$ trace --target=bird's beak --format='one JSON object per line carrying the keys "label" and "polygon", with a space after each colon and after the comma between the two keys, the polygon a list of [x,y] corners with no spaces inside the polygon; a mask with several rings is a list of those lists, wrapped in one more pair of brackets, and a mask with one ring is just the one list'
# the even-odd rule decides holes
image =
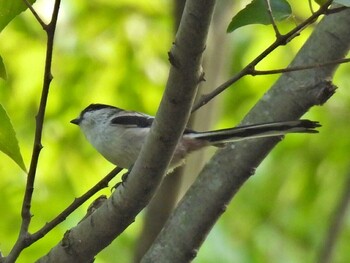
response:
{"label": "bird's beak", "polygon": [[79,119],[81,118],[77,118],[72,120],[69,122],[73,124],[79,125],[81,120]]}

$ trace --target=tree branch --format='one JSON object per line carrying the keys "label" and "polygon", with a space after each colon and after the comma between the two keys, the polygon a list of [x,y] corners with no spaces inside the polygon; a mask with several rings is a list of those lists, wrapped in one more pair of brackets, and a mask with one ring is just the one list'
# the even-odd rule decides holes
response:
{"label": "tree branch", "polygon": [[265,5],[266,3],[267,10],[269,17],[271,23],[275,32],[275,33],[277,40],[280,36],[281,38],[281,33],[279,31],[274,19],[272,10],[270,2],[270,0],[265,0]]}
{"label": "tree branch", "polygon": [[329,7],[333,1],[330,0],[320,7],[318,11],[314,13],[307,19],[301,23],[292,30],[286,34],[279,36],[274,42],[252,61],[243,69],[238,73],[228,80],[219,86],[210,93],[206,95],[203,95],[201,99],[193,106],[192,112],[197,110],[206,104],[225,90],[244,76],[248,74],[251,70],[255,68],[255,66],[278,47],[284,45],[300,34],[300,32],[308,26],[316,21],[318,17],[328,12],[329,11]]}
{"label": "tree branch", "polygon": [[333,65],[338,65],[350,62],[350,58],[341,58],[343,59],[339,59],[332,61],[328,61],[324,63],[317,63],[315,64],[298,66],[285,68],[281,69],[265,70],[261,70],[251,69],[249,73],[248,74],[253,76],[260,75],[265,75],[278,74],[290,72],[299,71],[309,69],[325,67]]}
{"label": "tree branch", "polygon": [[70,205],[66,208],[55,218],[49,222],[45,224],[46,225],[36,232],[30,235],[30,238],[31,244],[44,236],[55,227],[62,222],[73,212],[89,199],[100,190],[108,186],[108,184],[117,174],[123,170],[122,168],[116,167],[94,186],[84,194],[81,196],[77,198],[75,198],[71,205]]}
{"label": "tree branch", "polygon": [[[186,194],[172,215],[152,246],[144,257],[141,263],[150,262],[189,262],[195,257],[196,253],[211,229],[241,186],[254,173],[256,168],[277,143],[279,138],[243,141],[226,147],[215,154],[211,161],[202,171],[198,178]],[[327,67],[287,73],[283,74],[275,84],[255,106],[245,118],[243,124],[283,120],[297,119],[312,106],[324,103],[334,91],[334,86],[325,80],[331,79],[337,66],[331,65]],[[293,67],[325,61],[336,60],[344,57],[350,48],[350,9],[332,16],[328,16],[323,19],[298,54],[290,66]]]}
{"label": "tree branch", "polygon": [[23,201],[21,214],[22,218],[22,222],[20,232],[16,243],[7,258],[6,256],[5,262],[14,262],[22,250],[29,245],[28,238],[29,234],[28,230],[32,216],[30,211],[36,173],[38,161],[41,149],[43,147],[41,142],[44,119],[47,101],[50,85],[52,78],[51,68],[53,48],[54,36],[60,5],[60,0],[56,0],[55,3],[50,23],[46,25],[34,10],[30,4],[26,1],[25,2],[38,21],[43,27],[47,35],[47,46],[46,53],[44,77],[42,91],[39,108],[36,117],[36,127],[30,167],[28,174],[24,198]]}
{"label": "tree branch", "polygon": [[150,200],[160,183],[169,163],[178,140],[182,134],[189,117],[194,96],[202,75],[200,67],[206,39],[215,1],[211,0],[187,0],[183,17],[173,46],[170,52],[172,65],[165,93],[149,135],[142,149],[139,157],[129,175],[127,182],[118,188],[108,200],[88,218],[66,233],[62,241],[45,256],[37,262],[48,262],[52,259],[56,262],[89,262],[101,250],[108,245],[133,222],[135,217]]}
{"label": "tree branch", "polygon": [[36,19],[42,27],[44,31],[45,29],[45,32],[48,25],[41,19],[41,18],[35,10],[32,5],[28,0],[23,0],[23,1],[31,12]]}
{"label": "tree branch", "polygon": [[[137,239],[136,248],[135,247],[133,262],[139,262],[145,253],[149,248],[160,231],[163,227],[167,219],[173,210],[175,205],[178,200],[178,196],[180,189],[183,176],[183,168],[178,168],[165,177],[159,188],[149,204],[148,205],[143,220],[143,226],[140,234]],[[186,1],[187,0],[173,0],[174,35],[178,30]]]}

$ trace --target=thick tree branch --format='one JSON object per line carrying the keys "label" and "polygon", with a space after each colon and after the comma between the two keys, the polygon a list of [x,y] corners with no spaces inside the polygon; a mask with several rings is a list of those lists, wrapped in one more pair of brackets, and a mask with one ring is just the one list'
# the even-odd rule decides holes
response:
{"label": "thick tree branch", "polygon": [[149,201],[158,187],[172,157],[173,151],[179,138],[182,134],[189,117],[192,104],[196,89],[201,79],[200,65],[215,1],[211,0],[188,0],[186,4],[183,17],[173,46],[170,52],[170,60],[172,64],[166,89],[150,133],[132,170],[126,183],[117,188],[111,197],[89,217],[74,228],[67,232],[62,241],[50,251],[48,255],[40,259],[39,262],[86,262],[90,262],[97,253],[112,242],[128,225],[132,223],[135,217]]}
{"label": "thick tree branch", "polygon": [[[158,234],[160,232],[178,200],[178,196],[181,185],[183,174],[183,168],[177,168],[170,175],[165,177],[162,183],[156,193],[147,207],[143,221],[143,228],[137,240],[136,248],[134,252],[134,257],[133,262],[139,262],[145,253],[149,248]],[[180,24],[186,0],[173,0],[174,35],[177,31]]]}
{"label": "thick tree branch", "polygon": [[[209,164],[205,167],[196,181],[191,187],[161,232],[153,245],[144,257],[142,262],[189,262],[195,255],[210,230],[223,212],[230,201],[246,180],[254,173],[256,168],[277,143],[279,138],[244,141],[240,142],[218,151]],[[334,92],[334,87],[324,80],[331,79],[337,66],[331,65],[326,67],[287,73],[283,74],[273,87],[255,106],[245,118],[243,124],[271,121],[297,119],[308,110],[311,106],[321,104]],[[346,10],[337,14],[326,17],[322,20],[290,66],[292,67],[340,59],[344,57],[350,48],[350,10]]]}

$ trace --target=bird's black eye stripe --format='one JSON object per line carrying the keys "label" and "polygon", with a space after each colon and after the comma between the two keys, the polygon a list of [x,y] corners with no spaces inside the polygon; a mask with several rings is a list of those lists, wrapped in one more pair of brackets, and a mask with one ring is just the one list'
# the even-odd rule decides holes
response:
{"label": "bird's black eye stripe", "polygon": [[134,125],[138,127],[149,127],[152,125],[154,118],[147,117],[143,116],[132,116],[128,115],[130,116],[120,116],[116,117],[111,120],[111,124],[130,125]]}

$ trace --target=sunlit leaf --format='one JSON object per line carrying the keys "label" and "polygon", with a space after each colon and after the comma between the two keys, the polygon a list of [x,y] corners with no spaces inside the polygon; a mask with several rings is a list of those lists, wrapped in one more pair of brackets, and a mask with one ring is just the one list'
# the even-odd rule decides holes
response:
{"label": "sunlit leaf", "polygon": [[26,172],[26,168],[21,155],[19,146],[14,129],[8,116],[1,104],[0,105],[0,151],[1,151],[7,155],[12,159],[19,165],[22,170]]}
{"label": "sunlit leaf", "polygon": [[1,55],[0,58],[0,78],[3,78],[5,81],[7,78],[7,76],[5,66],[3,62]]}
{"label": "sunlit leaf", "polygon": [[[25,5],[23,0],[0,0],[0,32],[5,28],[7,24],[19,14],[28,8]],[[28,2],[33,3],[36,1],[34,0],[28,0]]]}
{"label": "sunlit leaf", "polygon": [[[227,32],[231,32],[240,27],[252,24],[262,24],[266,25],[271,24],[271,21],[267,10],[266,1],[264,0],[254,0],[244,8],[244,9],[237,13],[237,15],[233,17],[227,29]],[[277,21],[280,21],[288,18],[292,14],[292,10],[289,4],[286,0],[270,0],[270,3],[274,19]]]}

